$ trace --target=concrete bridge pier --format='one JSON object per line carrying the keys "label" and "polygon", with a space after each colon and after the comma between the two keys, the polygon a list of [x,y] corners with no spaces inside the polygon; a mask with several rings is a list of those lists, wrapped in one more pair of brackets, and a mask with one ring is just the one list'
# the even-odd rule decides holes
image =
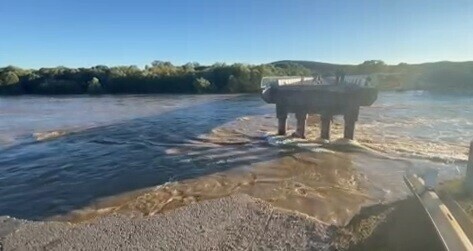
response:
{"label": "concrete bridge pier", "polygon": [[328,114],[323,114],[325,115],[321,115],[321,136],[320,134],[321,139],[328,140],[330,139],[330,129],[331,123],[333,116]]}
{"label": "concrete bridge pier", "polygon": [[354,109],[345,113],[344,116],[344,138],[347,139],[353,140],[354,138],[355,124],[358,119],[359,112],[359,108],[355,108],[357,109]]}
{"label": "concrete bridge pier", "polygon": [[296,130],[293,134],[292,136],[300,138],[305,138],[305,129],[306,125],[307,113],[305,112],[296,112],[295,115],[297,121]]}
{"label": "concrete bridge pier", "polygon": [[286,135],[287,125],[287,118],[288,114],[287,110],[284,106],[276,105],[276,113],[278,120],[278,135]]}

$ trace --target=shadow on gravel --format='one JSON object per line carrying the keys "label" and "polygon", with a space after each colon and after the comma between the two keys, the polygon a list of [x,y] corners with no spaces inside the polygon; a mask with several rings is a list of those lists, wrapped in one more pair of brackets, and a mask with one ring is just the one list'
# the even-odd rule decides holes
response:
{"label": "shadow on gravel", "polygon": [[434,228],[426,213],[418,201],[413,198],[409,198],[387,205],[382,205],[364,208],[359,215],[352,219],[349,225],[343,228],[335,229],[336,237],[333,241],[333,246],[335,250],[363,251],[376,250],[384,250],[415,251],[420,250],[439,251],[443,251],[444,248],[436,233]]}

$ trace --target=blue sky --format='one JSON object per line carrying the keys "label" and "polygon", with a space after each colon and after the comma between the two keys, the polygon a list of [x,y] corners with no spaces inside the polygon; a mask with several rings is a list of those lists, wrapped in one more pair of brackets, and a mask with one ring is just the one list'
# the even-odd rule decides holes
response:
{"label": "blue sky", "polygon": [[463,0],[454,1],[426,0],[384,0],[362,1],[334,0],[321,1],[311,0],[210,0],[204,1],[116,0],[112,1],[90,0],[0,0],[0,66],[13,65],[28,68],[63,66],[74,67],[100,65],[134,65],[143,66],[154,60],[170,61],[177,65],[189,62],[199,62],[203,64],[240,62],[256,64],[285,59],[309,60],[327,62],[357,64],[370,59],[380,59],[393,65],[401,62],[414,63],[445,60],[454,61],[464,61],[473,60],[473,1]]}

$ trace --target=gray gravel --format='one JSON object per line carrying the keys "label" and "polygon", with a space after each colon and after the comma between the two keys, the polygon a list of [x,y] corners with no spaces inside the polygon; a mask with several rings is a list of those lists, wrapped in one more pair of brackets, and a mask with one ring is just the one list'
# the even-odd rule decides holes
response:
{"label": "gray gravel", "polygon": [[245,195],[238,194],[233,196],[194,204],[165,213],[146,217],[131,218],[120,215],[112,215],[97,219],[87,223],[75,224],[56,222],[29,222],[6,217],[0,217],[0,243],[4,250],[146,250],[294,250],[324,250],[329,249],[329,227],[304,216],[291,212],[284,211],[273,207],[268,204]]}

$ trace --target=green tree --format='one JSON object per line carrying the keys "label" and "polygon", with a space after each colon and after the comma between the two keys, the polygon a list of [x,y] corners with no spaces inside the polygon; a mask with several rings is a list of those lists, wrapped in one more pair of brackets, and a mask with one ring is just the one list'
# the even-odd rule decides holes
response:
{"label": "green tree", "polygon": [[206,79],[202,77],[195,79],[193,85],[195,89],[198,93],[203,93],[211,90],[212,89],[212,85],[211,82]]}
{"label": "green tree", "polygon": [[87,92],[90,94],[99,94],[103,93],[103,89],[101,84],[98,78],[94,77],[88,82]]}
{"label": "green tree", "polygon": [[2,74],[0,80],[0,84],[5,85],[13,85],[18,84],[20,80],[19,77],[13,72],[9,71],[7,72]]}

